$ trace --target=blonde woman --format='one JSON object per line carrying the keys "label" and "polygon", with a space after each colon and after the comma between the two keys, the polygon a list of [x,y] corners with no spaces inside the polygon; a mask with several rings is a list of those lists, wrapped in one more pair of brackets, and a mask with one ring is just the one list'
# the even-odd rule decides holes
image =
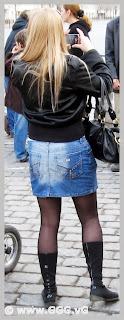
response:
{"label": "blonde woman", "polygon": [[[63,4],[61,8],[61,15],[63,22],[65,22],[69,23],[69,33],[72,34],[77,34],[77,28],[78,28],[83,31],[84,35],[88,37],[89,37],[89,33],[92,28],[92,22],[90,18],[86,15],[85,15],[83,10],[82,10],[78,4]],[[69,51],[70,53],[80,57],[82,56],[82,50],[75,48],[72,47]]]}
{"label": "blonde woman", "polygon": [[61,209],[61,197],[72,197],[76,210],[82,226],[82,239],[83,247],[91,279],[90,300],[98,300],[112,301],[118,299],[118,294],[110,291],[102,284],[102,253],[103,249],[102,232],[99,221],[97,211],[96,188],[97,190],[96,167],[96,163],[90,147],[85,137],[85,132],[82,123],[82,116],[86,101],[87,94],[91,93],[95,96],[100,96],[100,85],[99,74],[104,79],[107,85],[108,89],[110,89],[112,81],[108,68],[87,37],[78,29],[82,43],[77,45],[84,53],[83,60],[68,54],[61,16],[55,10],[48,8],[43,8],[34,13],[29,22],[27,45],[19,61],[16,61],[14,75],[15,82],[22,95],[24,102],[24,113],[29,123],[29,150],[30,174],[33,193],[37,198],[41,214],[41,224],[38,243],[38,254],[42,277],[43,277],[44,288],[42,295],[44,302],[47,306],[55,302],[57,291],[56,282],[55,280],[58,249],[57,242],[57,235],[59,226]]}

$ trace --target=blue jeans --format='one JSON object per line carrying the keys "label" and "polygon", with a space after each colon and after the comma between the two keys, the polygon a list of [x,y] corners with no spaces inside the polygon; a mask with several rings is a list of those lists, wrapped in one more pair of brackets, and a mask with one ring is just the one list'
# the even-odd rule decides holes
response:
{"label": "blue jeans", "polygon": [[[14,120],[15,112],[6,106],[7,108],[7,117],[9,126],[10,132],[14,132]],[[7,91],[8,81],[9,81],[9,77],[5,76],[5,93]]]}
{"label": "blue jeans", "polygon": [[26,144],[26,140],[28,131],[28,122],[24,115],[20,114],[19,114],[15,112],[14,121],[14,151],[17,159],[21,160],[25,159],[28,154],[28,152],[25,145]]}
{"label": "blue jeans", "polygon": [[14,132],[14,122],[15,112],[9,108],[7,108],[7,115],[8,123],[10,131],[10,132]]}

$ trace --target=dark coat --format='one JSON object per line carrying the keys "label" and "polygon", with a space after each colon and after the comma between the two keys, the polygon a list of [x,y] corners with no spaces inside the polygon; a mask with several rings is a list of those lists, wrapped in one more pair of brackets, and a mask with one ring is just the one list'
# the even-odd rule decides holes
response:
{"label": "dark coat", "polygon": [[12,25],[12,30],[8,38],[7,39],[5,46],[5,57],[7,53],[12,51],[13,48],[15,44],[14,39],[15,35],[20,31],[25,28],[27,28],[28,24],[28,23],[25,18],[24,18],[20,16],[15,22],[13,26]]}
{"label": "dark coat", "polygon": [[5,61],[5,76],[9,77],[9,79],[6,93],[5,98],[5,106],[6,106],[12,110],[20,114],[23,114],[22,107],[22,98],[20,93],[18,89],[14,84],[13,82],[14,82],[13,78],[11,72],[12,74],[12,67],[13,59],[15,56],[16,55],[11,53],[10,57]]}
{"label": "dark coat", "polygon": [[113,19],[107,24],[106,32],[105,45],[105,56],[106,62],[109,68],[110,68],[111,74],[113,79],[119,79],[119,23],[120,19],[121,18],[117,17]]}

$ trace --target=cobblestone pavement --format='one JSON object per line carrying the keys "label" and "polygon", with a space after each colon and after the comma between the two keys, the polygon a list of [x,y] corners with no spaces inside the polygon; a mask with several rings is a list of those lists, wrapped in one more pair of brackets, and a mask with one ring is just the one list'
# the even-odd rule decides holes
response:
{"label": "cobblestone pavement", "polygon": [[[29,176],[29,163],[20,163],[15,157],[13,150],[13,139],[5,134],[5,223],[10,224],[16,227],[20,233],[22,241],[22,252],[18,263],[13,271],[5,276],[5,306],[13,306],[13,314],[17,315],[17,307],[26,307],[43,308],[43,303],[41,293],[43,286],[41,278],[37,255],[37,243],[40,221],[40,216],[36,198],[32,194]],[[58,291],[57,296],[57,306],[70,306],[73,315],[75,308],[81,308],[86,305],[89,309],[89,314],[102,315],[119,315],[119,301],[114,303],[97,302],[91,303],[89,299],[89,292],[90,282],[82,249],[81,238],[81,227],[71,199],[69,198],[64,198],[62,204],[61,220],[58,237],[58,247],[57,284]],[[119,226],[120,211],[119,198],[120,194],[119,173],[112,173],[110,169],[110,165],[97,160],[98,166],[98,182],[99,186],[98,193],[98,208],[100,221],[102,226],[104,241],[104,253],[103,272],[104,284],[114,291],[119,291],[119,275],[120,257],[119,252],[120,248],[119,239]]]}

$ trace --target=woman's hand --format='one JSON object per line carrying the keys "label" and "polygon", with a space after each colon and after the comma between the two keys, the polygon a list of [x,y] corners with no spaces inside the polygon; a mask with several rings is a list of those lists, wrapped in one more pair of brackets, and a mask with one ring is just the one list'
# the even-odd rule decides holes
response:
{"label": "woman's hand", "polygon": [[78,48],[82,50],[84,52],[86,52],[90,50],[94,49],[94,47],[91,42],[89,38],[85,36],[83,32],[78,28],[77,29],[77,30],[79,34],[79,43],[77,44],[72,45],[72,48]]}

